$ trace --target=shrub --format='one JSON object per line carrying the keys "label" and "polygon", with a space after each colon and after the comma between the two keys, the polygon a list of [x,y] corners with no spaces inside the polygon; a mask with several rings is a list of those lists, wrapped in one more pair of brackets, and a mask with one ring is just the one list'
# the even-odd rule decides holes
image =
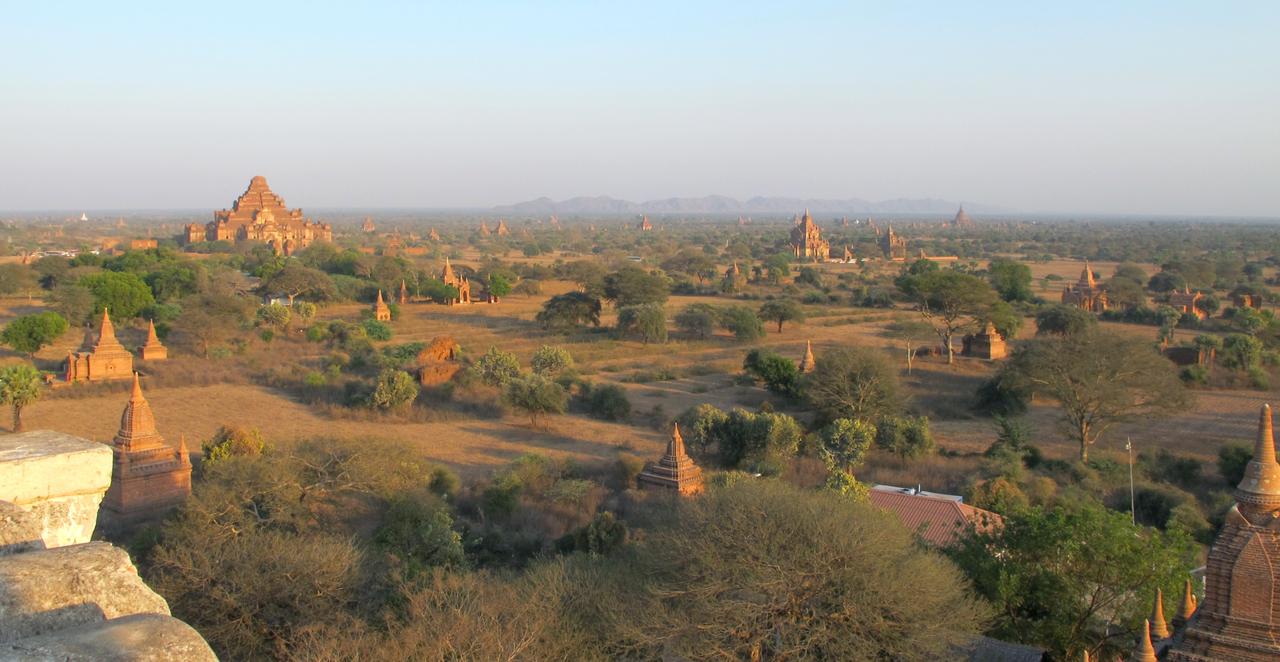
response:
{"label": "shrub", "polygon": [[529,416],[531,425],[536,426],[539,415],[564,413],[567,403],[567,392],[559,385],[537,374],[528,374],[509,379],[504,392],[504,401],[514,408],[523,412]]}
{"label": "shrub", "polygon": [[887,417],[882,419],[877,429],[876,442],[878,447],[890,451],[904,460],[920,458],[933,452],[935,447],[926,417]]}
{"label": "shrub", "polygon": [[502,351],[492,346],[471,366],[471,371],[484,383],[490,386],[503,387],[520,374],[520,364],[514,354]]}
{"label": "shrub", "polygon": [[1219,449],[1217,467],[1227,485],[1234,487],[1242,481],[1247,465],[1252,458],[1253,452],[1251,447],[1241,444],[1228,444]]}
{"label": "shrub", "polygon": [[225,460],[231,457],[256,456],[262,454],[266,446],[265,442],[260,432],[255,428],[245,428],[223,425],[211,439],[202,445],[202,467],[211,463]]}
{"label": "shrub", "polygon": [[411,494],[393,499],[384,517],[382,524],[374,534],[373,540],[377,548],[397,560],[407,579],[414,579],[434,567],[462,566],[465,561],[461,535],[452,528],[453,520],[446,508],[434,498],[414,498]]}
{"label": "shrub", "polygon": [[747,372],[763,382],[769,391],[793,398],[800,396],[800,372],[795,362],[767,349],[754,349],[748,353],[742,366]]}
{"label": "shrub", "polygon": [[376,385],[368,398],[368,404],[371,408],[383,410],[392,410],[408,408],[418,396],[420,390],[419,385],[409,373],[396,369],[386,369],[379,374]]}
{"label": "shrub", "polygon": [[572,369],[575,361],[569,351],[559,346],[543,345],[536,350],[531,359],[531,367],[534,372],[540,375],[551,377],[564,373]]}
{"label": "shrub", "polygon": [[605,384],[590,388],[586,396],[586,404],[588,412],[594,417],[612,421],[621,421],[627,419],[630,415],[632,406],[627,396],[625,389],[615,384]]}
{"label": "shrub", "polygon": [[754,311],[744,306],[730,306],[721,310],[719,316],[721,326],[734,335],[735,339],[741,342],[750,342],[764,338],[764,328],[763,323]]}
{"label": "shrub", "polygon": [[372,319],[364,319],[360,324],[369,339],[379,341],[389,341],[392,337],[392,330],[390,326],[383,322]]}
{"label": "shrub", "polygon": [[618,332],[623,335],[638,335],[646,345],[651,342],[658,343],[665,343],[668,337],[665,310],[662,303],[644,303],[621,307],[619,311],[617,321]]}
{"label": "shrub", "polygon": [[728,419],[728,414],[722,410],[708,403],[703,403],[685,411],[676,419],[687,447],[696,455],[707,454],[711,446],[717,443],[717,432]]}
{"label": "shrub", "polygon": [[5,326],[0,335],[0,341],[18,351],[31,356],[61,336],[67,331],[69,324],[65,318],[56,312],[47,311],[19,317]]}

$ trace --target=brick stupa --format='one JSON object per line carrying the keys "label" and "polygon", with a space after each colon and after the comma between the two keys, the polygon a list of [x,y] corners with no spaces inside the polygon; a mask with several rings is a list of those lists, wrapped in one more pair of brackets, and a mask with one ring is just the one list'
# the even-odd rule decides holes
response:
{"label": "brick stupa", "polygon": [[1280,661],[1280,466],[1277,462],[1270,406],[1263,405],[1254,453],[1234,494],[1236,504],[1231,508],[1208,556],[1205,574],[1205,597],[1197,607],[1192,597],[1185,596],[1174,626],[1185,620],[1185,630],[1174,634],[1171,648],[1163,658],[1167,662],[1205,662],[1227,660],[1246,662]]}
{"label": "brick stupa", "polygon": [[67,382],[87,381],[91,382],[129,378],[133,371],[133,356],[117,339],[108,311],[104,309],[96,338],[91,331],[86,331],[85,341],[80,350],[69,354],[67,360],[65,378]]}
{"label": "brick stupa", "polygon": [[798,369],[800,373],[809,373],[814,370],[816,363],[814,355],[812,351],[811,341],[806,340],[806,350],[798,365]]}
{"label": "brick stupa", "polygon": [[676,423],[665,453],[657,463],[648,465],[637,477],[637,483],[641,488],[674,490],[681,495],[693,495],[703,491],[703,478],[701,470],[686,453],[685,445]]}
{"label": "brick stupa", "polygon": [[114,459],[111,483],[102,504],[103,514],[110,526],[127,526],[161,516],[184,501],[191,493],[191,464],[183,436],[176,448],[167,444],[157,430],[154,415],[141,390],[139,379],[135,372],[132,393],[121,417],[120,428],[112,442]]}
{"label": "brick stupa", "polygon": [[161,344],[157,334],[153,320],[149,320],[148,333],[145,343],[139,349],[139,355],[143,360],[148,361],[164,360],[167,359],[167,348]]}
{"label": "brick stupa", "polygon": [[392,316],[390,308],[384,301],[381,288],[379,288],[373,310],[375,320],[380,321],[391,321]]}

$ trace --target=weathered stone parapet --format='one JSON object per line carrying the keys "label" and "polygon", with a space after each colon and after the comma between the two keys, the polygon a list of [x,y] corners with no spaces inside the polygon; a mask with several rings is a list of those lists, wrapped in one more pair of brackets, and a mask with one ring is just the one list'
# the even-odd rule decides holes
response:
{"label": "weathered stone parapet", "polygon": [[40,520],[32,513],[6,501],[0,501],[0,556],[36,550],[45,548],[42,526]]}
{"label": "weathered stone parapet", "polygon": [[90,541],[96,522],[98,507],[111,481],[112,455],[110,447],[73,436],[51,431],[35,431],[0,436],[0,501],[7,501],[30,513],[39,523],[43,545],[50,548]]}
{"label": "weathered stone parapet", "polygon": [[32,662],[132,662],[143,661],[166,662],[216,662],[217,658],[197,632],[180,620],[157,614],[139,614],[61,631],[57,633],[27,638],[20,641],[0,645],[0,662],[21,661]]}
{"label": "weathered stone parapet", "polygon": [[167,602],[143,583],[125,551],[104,542],[93,542],[84,544],[0,557],[0,640],[0,644],[134,614],[170,614]]}

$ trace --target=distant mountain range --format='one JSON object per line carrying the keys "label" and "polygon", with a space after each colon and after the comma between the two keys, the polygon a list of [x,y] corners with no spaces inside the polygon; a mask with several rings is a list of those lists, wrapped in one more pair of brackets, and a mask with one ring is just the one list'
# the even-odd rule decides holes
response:
{"label": "distant mountain range", "polygon": [[[764,214],[793,215],[807,208],[813,213],[866,214],[912,214],[953,215],[962,203],[932,198],[908,199],[895,199],[876,202],[857,198],[841,199],[814,199],[783,197],[754,197],[744,201],[724,196],[710,195],[701,197],[656,199],[643,202],[636,202],[605,196],[586,196],[557,201],[544,197],[514,204],[493,207],[493,213],[536,216],[547,215],[706,214],[730,215],[735,214]],[[1011,211],[995,206],[965,202],[964,206],[971,214],[1001,214]]]}

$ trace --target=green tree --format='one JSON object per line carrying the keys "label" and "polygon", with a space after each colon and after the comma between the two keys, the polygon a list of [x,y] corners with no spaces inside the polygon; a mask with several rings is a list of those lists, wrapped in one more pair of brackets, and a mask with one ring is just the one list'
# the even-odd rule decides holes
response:
{"label": "green tree", "polygon": [[138,275],[130,272],[113,272],[107,271],[82,277],[79,282],[93,295],[95,302],[94,313],[101,312],[105,307],[117,320],[125,320],[137,317],[145,310],[156,303],[150,289]]}
{"label": "green tree", "polygon": [[831,421],[842,418],[875,422],[883,417],[897,414],[902,406],[897,374],[881,354],[863,348],[839,348],[826,351],[816,362],[815,370],[807,375],[803,382],[804,395],[823,420]]}
{"label": "green tree", "polygon": [[547,345],[543,345],[536,350],[531,358],[531,369],[537,374],[548,377],[554,377],[571,371],[575,363],[570,352],[562,347]]}
{"label": "green tree", "polygon": [[395,369],[386,369],[379,373],[375,387],[369,398],[368,403],[371,408],[383,410],[402,410],[408,408],[416,399],[421,388],[410,374],[404,371]]}
{"label": "green tree", "polygon": [[435,496],[416,494],[406,494],[393,499],[387,510],[382,523],[372,537],[377,548],[396,559],[406,578],[412,580],[428,573],[433,567],[459,567],[464,565],[465,558],[461,535],[453,529],[453,520],[447,508]]}
{"label": "green tree", "polygon": [[764,330],[763,323],[753,310],[745,306],[734,305],[722,308],[719,312],[719,321],[721,326],[733,334],[736,340],[743,342],[751,342],[764,337]]}
{"label": "green tree", "polygon": [[471,369],[482,382],[491,386],[503,387],[520,375],[520,363],[514,354],[500,350],[494,346],[490,346],[486,353],[476,360]]}
{"label": "green tree", "polygon": [[1014,354],[1009,365],[1010,377],[1028,386],[1033,392],[1056,400],[1060,404],[1064,432],[1079,445],[1081,462],[1087,462],[1089,449],[1114,423],[1164,412],[1177,411],[1189,402],[1189,396],[1170,364],[1148,342],[1114,333],[1094,332],[1069,336],[1037,338],[1022,345]]}
{"label": "green tree", "polygon": [[264,278],[258,289],[260,294],[268,296],[285,295],[292,306],[298,296],[309,296],[319,300],[335,299],[336,291],[332,278],[321,270],[306,267],[295,259],[283,262],[283,267],[275,271],[268,277]]}
{"label": "green tree", "polygon": [[930,454],[936,449],[929,426],[928,419],[924,417],[909,417],[887,416],[881,418],[876,431],[876,446],[898,455],[902,461],[920,458]]}
{"label": "green tree", "polygon": [[274,330],[281,330],[287,327],[292,318],[292,312],[290,307],[279,304],[268,304],[258,308],[255,314],[257,322],[260,326],[265,326]]}
{"label": "green tree", "polygon": [[1262,342],[1256,338],[1248,335],[1236,333],[1227,335],[1223,340],[1220,359],[1223,366],[1232,370],[1246,371],[1258,366],[1261,360]]}
{"label": "green tree", "polygon": [[1107,282],[1105,287],[1109,303],[1114,306],[1126,309],[1133,309],[1145,305],[1147,301],[1147,295],[1143,284],[1146,280],[1132,280],[1118,275]]}
{"label": "green tree", "polygon": [[705,339],[713,333],[716,323],[716,312],[713,306],[708,304],[696,303],[685,306],[674,318],[675,324],[682,332],[699,339]]}
{"label": "green tree", "polygon": [[0,264],[0,295],[9,295],[24,293],[30,297],[33,290],[40,286],[36,271],[25,265],[14,263],[7,264]]}
{"label": "green tree", "polygon": [[790,256],[779,253],[771,256],[764,261],[764,268],[766,275],[766,281],[770,284],[776,285],[781,283],[783,279],[790,276]]}
{"label": "green tree", "polygon": [[34,354],[64,334],[69,326],[67,320],[55,312],[47,311],[20,317],[7,324],[0,333],[0,341],[16,350],[27,354],[29,358],[34,358]]}
{"label": "green tree", "polygon": [[938,270],[916,275],[906,274],[898,278],[896,284],[900,291],[914,302],[916,308],[925,320],[932,324],[943,343],[946,350],[949,364],[954,362],[953,338],[960,331],[973,325],[976,319],[988,314],[997,297],[988,283],[972,275],[952,270]]}
{"label": "green tree", "polygon": [[799,304],[789,299],[777,299],[764,303],[759,310],[759,318],[776,323],[778,332],[782,333],[784,321],[803,321],[805,316],[803,310]]}
{"label": "green tree", "polygon": [[1226,485],[1234,487],[1242,481],[1248,464],[1253,459],[1253,449],[1247,445],[1235,443],[1226,445],[1220,448],[1218,454],[1217,466],[1220,474],[1223,478]]}
{"label": "green tree", "polygon": [[876,437],[876,427],[867,421],[842,418],[833,421],[820,432],[820,452],[825,462],[830,466],[851,475],[862,462]]}
{"label": "green tree", "polygon": [[181,314],[175,321],[175,328],[193,344],[205,358],[209,358],[211,346],[233,336],[240,327],[247,322],[247,317],[250,306],[249,302],[231,294],[205,294],[184,300]]}
{"label": "green tree", "polygon": [[973,583],[979,594],[995,605],[995,617],[988,634],[1001,639],[1046,646],[1057,659],[1075,659],[1088,650],[1095,659],[1107,659],[1131,651],[1135,632],[1150,609],[1150,598],[1155,588],[1162,588],[1166,597],[1180,594],[1184,579],[1197,564],[1198,547],[1183,534],[1134,526],[1127,515],[1110,511],[1098,504],[1090,503],[1067,508],[1034,508],[1006,516],[1002,527],[971,529],[946,551]]}
{"label": "green tree", "polygon": [[585,293],[576,291],[550,297],[544,304],[535,318],[544,328],[561,331],[568,330],[588,324],[598,327],[600,323],[601,304],[600,299]]}
{"label": "green tree", "polygon": [[504,400],[511,406],[527,415],[532,427],[537,427],[538,416],[564,413],[567,405],[567,393],[560,385],[537,374],[526,374],[512,379],[506,385]]}
{"label": "green tree", "polygon": [[223,461],[233,457],[246,457],[262,455],[266,448],[266,442],[258,429],[223,425],[210,440],[202,445],[202,458],[201,465],[202,471],[212,463]]}
{"label": "green tree", "polygon": [[773,412],[763,412],[753,413],[738,407],[729,412],[727,417],[714,432],[722,462],[729,467],[767,469],[781,470],[785,462],[796,454],[803,434],[799,424],[793,417]]}
{"label": "green tree", "polygon": [[770,350],[764,349],[753,349],[745,356],[743,368],[746,372],[765,384],[766,388],[772,392],[791,398],[800,397],[800,372],[795,362]]}
{"label": "green tree", "polygon": [[12,431],[16,433],[24,430],[21,416],[23,409],[38,400],[42,394],[43,390],[41,373],[31,365],[25,364],[3,366],[0,370],[0,404],[6,404],[11,406],[13,414]]}
{"label": "green tree", "polygon": [[1024,323],[1024,317],[1005,301],[995,301],[985,313],[978,318],[980,326],[989,322],[1003,338],[1014,339]]}
{"label": "green tree", "polygon": [[987,271],[989,282],[1003,300],[1008,302],[1023,301],[1032,301],[1034,297],[1031,288],[1032,276],[1030,268],[1026,265],[1007,258],[996,258],[991,261]]}
{"label": "green tree", "polygon": [[1037,336],[1052,335],[1064,336],[1073,335],[1090,331],[1097,326],[1097,318],[1091,313],[1078,307],[1062,304],[1055,304],[1041,309],[1035,316]]}
{"label": "green tree", "polygon": [[645,345],[651,342],[665,343],[667,339],[666,313],[662,303],[648,303],[625,306],[619,310],[617,321],[618,332],[624,336],[634,334],[640,336]]}
{"label": "green tree", "polygon": [[50,293],[47,301],[51,308],[68,320],[69,324],[80,326],[90,322],[95,308],[95,302],[93,294],[86,287],[75,282],[67,282],[60,285]]}
{"label": "green tree", "polygon": [[610,301],[619,309],[628,306],[651,303],[662,304],[666,302],[670,291],[670,281],[666,276],[659,273],[651,273],[634,266],[627,266],[604,277],[603,284],[604,298]]}
{"label": "green tree", "polygon": [[507,276],[497,273],[490,273],[488,281],[488,291],[496,298],[501,298],[507,296],[512,290],[512,286],[510,281]]}

